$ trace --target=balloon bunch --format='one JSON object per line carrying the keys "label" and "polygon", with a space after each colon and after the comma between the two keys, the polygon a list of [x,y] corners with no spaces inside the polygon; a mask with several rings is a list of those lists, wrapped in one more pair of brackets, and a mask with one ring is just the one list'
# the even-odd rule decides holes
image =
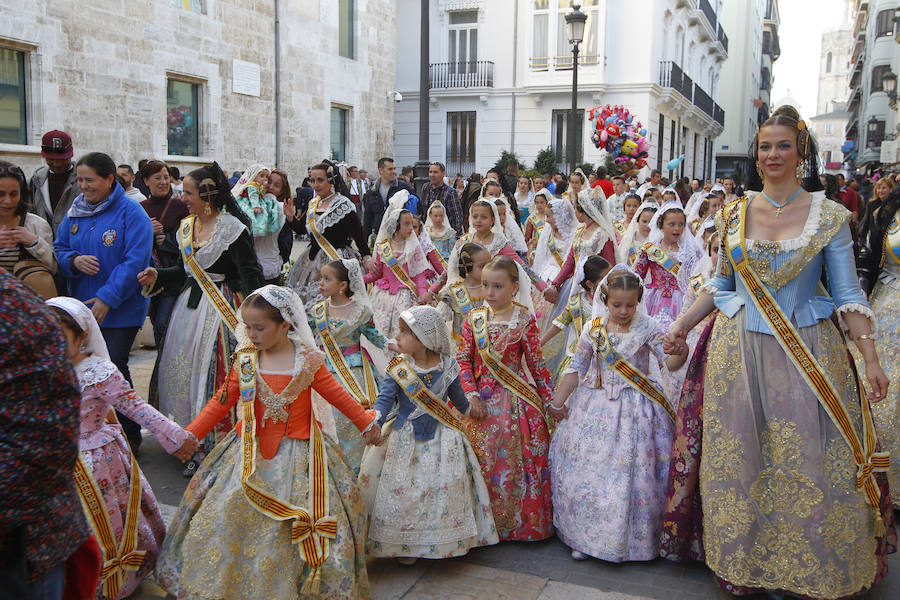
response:
{"label": "balloon bunch", "polygon": [[593,125],[591,140],[598,149],[604,149],[613,156],[614,162],[627,172],[636,171],[647,165],[646,159],[649,154],[649,145],[646,128],[630,114],[629,110],[621,106],[606,105],[602,107],[596,107],[590,110],[589,119]]}

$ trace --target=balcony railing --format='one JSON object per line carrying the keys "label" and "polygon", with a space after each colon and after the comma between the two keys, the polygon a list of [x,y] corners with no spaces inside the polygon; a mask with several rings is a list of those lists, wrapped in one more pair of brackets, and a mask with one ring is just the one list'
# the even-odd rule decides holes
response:
{"label": "balcony railing", "polygon": [[724,126],[725,114],[724,110],[717,104],[714,104],[714,110],[713,119],[720,125]]}
{"label": "balcony railing", "polygon": [[720,24],[719,25],[717,35],[717,39],[722,45],[726,53],[728,52],[728,38]]}
{"label": "balcony railing", "polygon": [[708,0],[699,0],[698,5],[700,9],[706,17],[713,31],[717,30],[717,19],[716,14],[714,9]]}
{"label": "balcony railing", "polygon": [[711,117],[714,117],[714,110],[715,104],[711,97],[697,84],[695,82],[694,87],[693,104],[702,110]]}
{"label": "balcony railing", "polygon": [[724,126],[724,110],[697,84],[692,81],[674,61],[660,61],[660,67],[659,86],[666,88],[671,88],[700,109],[719,124]]}
{"label": "balcony railing", "polygon": [[429,75],[429,84],[431,89],[493,87],[494,65],[493,61],[466,61],[464,62],[436,63],[430,64]]}
{"label": "balcony railing", "polygon": [[661,61],[660,66],[660,76],[659,83],[661,87],[671,88],[678,92],[688,100],[692,101],[693,95],[693,82],[674,61]]}

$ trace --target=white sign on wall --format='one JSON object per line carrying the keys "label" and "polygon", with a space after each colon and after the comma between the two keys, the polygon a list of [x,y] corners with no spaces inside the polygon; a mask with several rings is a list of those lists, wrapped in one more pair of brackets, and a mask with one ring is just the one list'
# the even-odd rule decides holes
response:
{"label": "white sign on wall", "polygon": [[247,95],[256,97],[260,97],[260,65],[235,59],[233,62],[233,93]]}
{"label": "white sign on wall", "polygon": [[880,156],[880,162],[884,164],[894,164],[897,160],[897,155],[898,145],[897,141],[887,140],[882,142]]}

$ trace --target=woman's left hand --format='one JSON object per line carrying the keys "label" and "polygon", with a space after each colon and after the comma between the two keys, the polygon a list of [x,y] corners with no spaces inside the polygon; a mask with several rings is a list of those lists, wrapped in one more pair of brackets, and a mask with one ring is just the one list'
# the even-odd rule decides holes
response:
{"label": "woman's left hand", "polygon": [[886,397],[889,381],[882,368],[879,362],[877,361],[868,362],[866,366],[866,375],[869,385],[872,390],[870,396],[873,402],[879,402]]}
{"label": "woman's left hand", "polygon": [[109,310],[109,306],[104,303],[103,301],[95,297],[84,302],[85,305],[89,307],[96,320],[98,325],[102,323]]}

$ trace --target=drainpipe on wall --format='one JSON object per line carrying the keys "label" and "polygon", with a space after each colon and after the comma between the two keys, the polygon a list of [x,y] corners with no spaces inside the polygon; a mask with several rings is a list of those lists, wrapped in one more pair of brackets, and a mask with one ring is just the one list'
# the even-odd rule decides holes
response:
{"label": "drainpipe on wall", "polygon": [[514,16],[513,49],[512,71],[513,73],[511,97],[511,115],[510,138],[510,146],[509,153],[515,153],[515,131],[516,109],[516,97],[515,90],[517,83],[517,44],[518,22],[518,12],[519,2],[514,2]]}
{"label": "drainpipe on wall", "polygon": [[275,100],[275,168],[281,168],[281,90],[280,55],[280,23],[279,0],[274,0],[274,10],[275,14],[274,31],[274,50],[275,54],[274,59],[275,66],[274,83],[275,89],[274,94]]}

